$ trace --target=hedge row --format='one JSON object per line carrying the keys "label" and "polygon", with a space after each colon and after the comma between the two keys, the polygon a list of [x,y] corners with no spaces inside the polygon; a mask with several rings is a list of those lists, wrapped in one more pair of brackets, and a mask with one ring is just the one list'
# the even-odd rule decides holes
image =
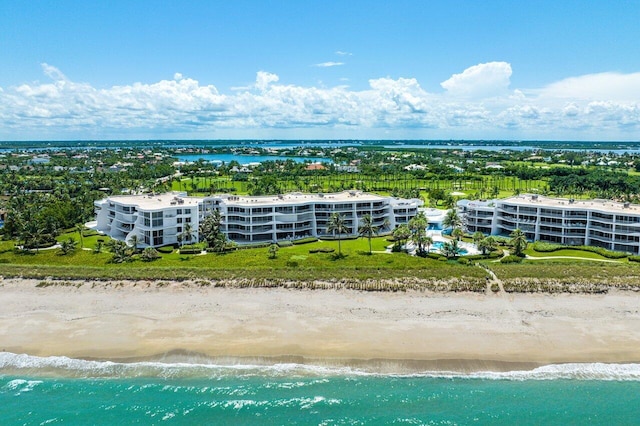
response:
{"label": "hedge row", "polygon": [[197,248],[184,248],[179,250],[179,254],[199,254],[203,251],[201,249]]}
{"label": "hedge row", "polygon": [[508,264],[513,263],[518,263],[522,262],[523,258],[518,256],[512,255],[508,255],[510,256],[503,257],[500,261],[500,263]]}
{"label": "hedge row", "polygon": [[326,247],[321,247],[317,248],[311,249],[310,248],[309,253],[332,253],[336,250],[334,248]]}
{"label": "hedge row", "polygon": [[294,240],[293,243],[295,245],[305,244],[319,241],[317,237],[305,237],[307,238],[303,238],[296,240]]}
{"label": "hedge row", "polygon": [[621,259],[629,256],[628,253],[613,251],[600,247],[590,246],[576,246],[555,244],[537,241],[532,246],[533,250],[537,252],[553,252],[565,249],[577,250],[596,253],[606,258],[613,259]]}

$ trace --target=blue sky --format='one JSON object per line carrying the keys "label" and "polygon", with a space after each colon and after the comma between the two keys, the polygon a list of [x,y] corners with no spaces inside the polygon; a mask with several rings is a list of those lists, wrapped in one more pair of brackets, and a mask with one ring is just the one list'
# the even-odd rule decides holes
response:
{"label": "blue sky", "polygon": [[0,139],[219,138],[351,138],[639,140],[640,130],[640,32],[637,23],[640,12],[640,1],[547,1],[525,2],[501,1],[192,1],[24,2],[8,0],[0,3],[0,130]]}

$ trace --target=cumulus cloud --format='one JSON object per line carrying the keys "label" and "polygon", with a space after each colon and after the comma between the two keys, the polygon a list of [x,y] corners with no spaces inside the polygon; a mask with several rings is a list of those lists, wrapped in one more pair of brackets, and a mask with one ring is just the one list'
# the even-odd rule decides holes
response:
{"label": "cumulus cloud", "polygon": [[574,99],[585,100],[607,100],[614,99],[618,101],[628,101],[635,102],[640,100],[640,73],[625,74],[608,72],[604,73],[592,74],[568,78],[551,84],[540,90],[536,91],[540,96],[552,98]]}
{"label": "cumulus cloud", "polygon": [[471,67],[443,82],[444,93],[431,93],[424,90],[416,78],[373,78],[365,89],[353,90],[346,86],[326,87],[301,86],[281,83],[278,74],[258,70],[254,83],[225,94],[212,85],[205,85],[178,72],[169,79],[151,83],[136,83],[99,89],[88,83],[73,81],[55,67],[44,63],[41,68],[50,81],[26,83],[0,90],[0,138],[7,139],[55,137],[59,138],[106,137],[170,137],[175,134],[206,137],[250,134],[258,138],[265,132],[276,137],[343,137],[355,137],[484,138],[491,137],[512,138],[636,139],[640,126],[640,74],[622,74],[610,73],[573,77],[539,88],[509,89],[511,67],[508,63],[492,62]]}
{"label": "cumulus cloud", "polygon": [[339,50],[335,52],[336,55],[341,56],[352,56],[353,54],[349,52]]}
{"label": "cumulus cloud", "polygon": [[452,75],[449,79],[440,84],[449,94],[453,95],[473,97],[485,97],[505,94],[510,84],[510,78],[512,74],[511,64],[504,62],[490,62],[473,66],[466,69],[461,73]]}
{"label": "cumulus cloud", "polygon": [[256,81],[255,85],[257,89],[262,90],[266,90],[269,85],[278,81],[279,77],[275,74],[263,71],[259,71],[257,74]]}
{"label": "cumulus cloud", "polygon": [[345,64],[343,62],[339,62],[329,61],[327,62],[326,62],[315,64],[312,66],[319,67],[330,67],[341,66]]}

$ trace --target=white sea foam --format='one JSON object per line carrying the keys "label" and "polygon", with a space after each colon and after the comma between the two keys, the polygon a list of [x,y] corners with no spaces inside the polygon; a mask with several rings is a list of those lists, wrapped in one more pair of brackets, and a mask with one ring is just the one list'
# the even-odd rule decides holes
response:
{"label": "white sea foam", "polygon": [[[198,359],[198,363],[180,362],[176,363],[158,362],[141,362],[123,363],[108,361],[93,361],[69,358],[61,356],[42,357],[4,352],[0,352],[0,375],[20,375],[25,373],[29,376],[108,377],[171,377],[200,378],[234,376],[262,376],[278,378],[300,377],[359,376],[377,376],[407,378],[451,378],[497,380],[553,380],[558,379],[581,380],[640,381],[640,364],[590,363],[571,363],[547,365],[529,370],[501,372],[476,372],[466,373],[450,371],[429,371],[407,374],[385,374],[343,366],[324,366],[292,363],[270,364],[221,364],[212,359],[210,363],[202,363],[202,358]],[[278,387],[294,387],[301,386],[298,382],[277,383]],[[21,381],[11,380],[3,387],[23,385]],[[38,382],[26,382],[31,390]]]}
{"label": "white sea foam", "polygon": [[32,391],[36,386],[42,383],[42,381],[36,380],[13,379],[7,383],[3,386],[2,385],[1,391],[15,392],[15,395],[20,395],[21,393],[28,392]]}

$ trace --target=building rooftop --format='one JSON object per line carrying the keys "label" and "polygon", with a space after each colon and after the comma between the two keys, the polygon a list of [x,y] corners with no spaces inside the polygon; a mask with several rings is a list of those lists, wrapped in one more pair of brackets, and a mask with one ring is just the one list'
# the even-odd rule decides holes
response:
{"label": "building rooftop", "polygon": [[534,205],[538,206],[558,208],[569,208],[573,209],[577,208],[592,209],[596,209],[608,212],[612,212],[640,214],[640,205],[625,203],[621,203],[610,200],[595,199],[585,200],[578,200],[563,198],[553,198],[532,194],[525,194],[495,201],[519,205],[528,206]]}
{"label": "building rooftop", "polygon": [[[187,196],[185,192],[172,192],[160,194],[124,195],[110,196],[106,200],[126,205],[135,205],[145,210],[162,209],[173,205],[196,206],[206,199],[221,199],[236,205],[275,205],[280,204],[284,205],[311,202],[338,202],[343,201],[374,202],[389,199],[389,197],[354,190],[336,193],[320,194],[301,193],[297,192],[279,195],[261,196],[240,196],[229,194],[220,194],[204,197]],[[407,200],[403,203],[411,204],[417,200]]]}
{"label": "building rooftop", "polygon": [[370,201],[379,201],[389,198],[378,195],[357,191],[344,191],[337,193],[320,194],[302,193],[297,192],[279,195],[263,196],[245,196],[223,195],[220,197],[238,204],[244,205],[269,204],[281,204],[302,203],[311,201],[318,202],[327,201],[331,202],[340,201],[352,201],[356,200],[365,202]]}
{"label": "building rooftop", "polygon": [[196,206],[202,201],[203,197],[189,197],[183,192],[167,192],[169,193],[155,194],[127,195],[118,195],[108,197],[108,200],[126,205],[135,205],[145,210],[161,209],[173,205]]}

